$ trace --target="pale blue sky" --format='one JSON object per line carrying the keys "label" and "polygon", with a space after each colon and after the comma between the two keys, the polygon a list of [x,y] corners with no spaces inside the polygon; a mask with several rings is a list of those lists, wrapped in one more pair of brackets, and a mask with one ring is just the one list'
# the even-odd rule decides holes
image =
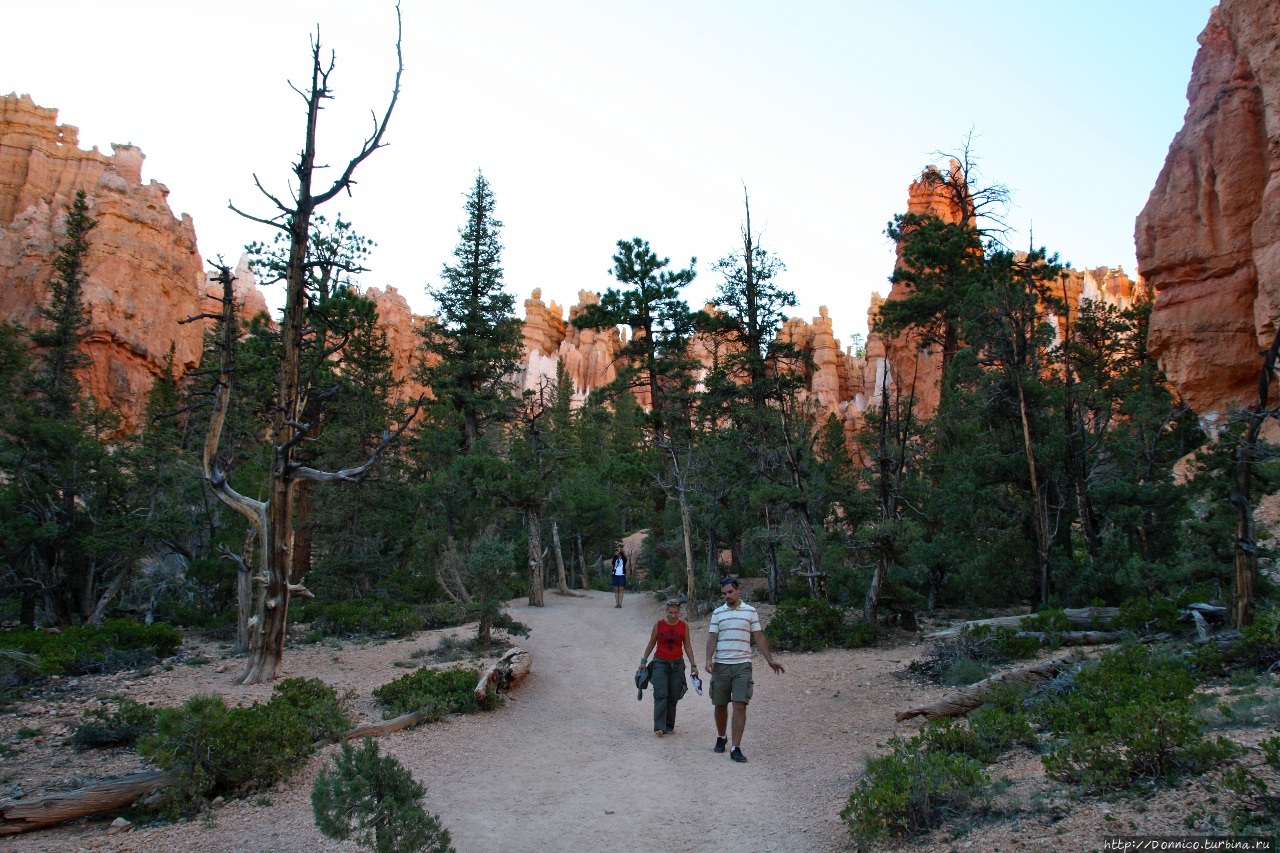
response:
{"label": "pale blue sky", "polygon": [[[1133,273],[1133,227],[1182,119],[1191,64],[1212,3],[1205,0],[1004,0],[865,2],[528,0],[403,0],[405,69],[401,100],[382,149],[359,171],[354,196],[331,203],[379,245],[363,285],[396,285],[420,313],[431,309],[422,287],[435,283],[457,240],[464,196],[480,167],[493,187],[504,228],[506,286],[522,301],[535,286],[567,309],[581,289],[604,290],[616,240],[640,235],[680,267],[696,254],[700,275],[686,297],[697,308],[719,283],[709,266],[738,244],[744,182],[752,195],[753,223],[789,268],[781,283],[800,297],[796,314],[810,319],[826,303],[842,341],[864,332],[870,293],[887,292],[893,254],[883,226],[905,207],[907,185],[939,150],[953,150],[972,128],[982,173],[1012,190],[1011,244],[1025,247],[1029,234],[1076,267],[1118,266]],[[285,83],[308,79],[308,37],[319,23],[323,43],[337,52],[336,93],[322,124],[322,152],[335,165],[352,151],[373,110],[383,110],[392,72],[393,4],[381,1],[224,0],[220,3],[44,0],[5,4],[6,48],[0,55],[0,90],[27,93],[79,129],[83,147],[131,141],[147,154],[143,177],[167,184],[175,211],[193,215],[202,256],[234,258],[264,230],[226,211],[227,199],[260,214],[271,212],[252,187],[252,173],[281,193],[300,142],[301,104]]]}

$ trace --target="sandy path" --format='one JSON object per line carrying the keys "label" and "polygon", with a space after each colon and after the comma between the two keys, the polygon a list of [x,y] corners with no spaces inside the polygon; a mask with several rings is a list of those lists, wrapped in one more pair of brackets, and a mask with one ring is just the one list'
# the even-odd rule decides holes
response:
{"label": "sandy path", "polygon": [[[847,849],[847,832],[838,817],[867,754],[895,732],[892,712],[922,698],[920,689],[893,677],[918,650],[913,646],[778,656],[788,671],[774,676],[757,656],[756,686],[743,745],[750,762],[743,766],[711,751],[715,735],[709,699],[689,692],[680,705],[675,734],[659,739],[653,735],[651,692],[638,702],[631,679],[660,607],[651,595],[628,595],[623,610],[614,609],[612,592],[594,592],[571,599],[548,593],[544,609],[511,602],[510,613],[532,629],[520,642],[532,653],[533,670],[497,712],[458,717],[380,738],[381,749],[399,758],[428,789],[426,806],[441,817],[459,851],[824,851]],[[356,845],[327,840],[314,828],[309,801],[310,785],[335,747],[327,747],[287,784],[261,797],[228,801],[203,818],[110,836],[99,821],[0,841],[0,851],[110,850],[115,851],[356,851]],[[438,634],[423,634],[409,640],[349,647],[299,646],[286,654],[287,675],[321,676],[341,693],[351,689],[362,697],[361,715],[376,719],[369,691],[404,673],[391,664],[438,642]],[[221,691],[233,702],[268,696],[269,687],[236,688],[211,665],[112,684],[114,691],[176,704],[193,692]],[[705,618],[691,622],[699,665],[706,641]]]}

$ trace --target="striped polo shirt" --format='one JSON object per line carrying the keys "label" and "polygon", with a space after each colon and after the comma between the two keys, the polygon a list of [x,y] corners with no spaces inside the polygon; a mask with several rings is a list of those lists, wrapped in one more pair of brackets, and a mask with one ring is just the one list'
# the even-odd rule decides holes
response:
{"label": "striped polo shirt", "polygon": [[731,664],[749,662],[752,656],[751,638],[754,631],[761,630],[761,625],[756,608],[740,601],[738,608],[731,608],[725,603],[713,612],[709,627],[709,633],[718,635],[713,662]]}

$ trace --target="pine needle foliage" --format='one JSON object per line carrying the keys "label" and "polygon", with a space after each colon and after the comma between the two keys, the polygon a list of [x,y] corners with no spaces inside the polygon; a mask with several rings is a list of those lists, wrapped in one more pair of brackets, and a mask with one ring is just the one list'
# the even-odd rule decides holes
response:
{"label": "pine needle foliage", "polygon": [[427,791],[394,757],[380,755],[376,742],[366,737],[360,747],[354,748],[347,742],[342,743],[341,752],[316,780],[312,790],[312,806],[317,826],[325,836],[338,840],[351,840],[363,847],[381,853],[449,853],[453,850],[450,834],[435,815],[429,814],[420,803]]}

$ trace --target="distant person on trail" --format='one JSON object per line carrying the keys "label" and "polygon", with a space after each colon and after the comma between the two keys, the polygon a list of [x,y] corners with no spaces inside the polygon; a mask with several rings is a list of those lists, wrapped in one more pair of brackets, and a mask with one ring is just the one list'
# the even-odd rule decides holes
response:
{"label": "distant person on trail", "polygon": [[659,737],[674,731],[677,703],[687,690],[683,655],[687,655],[693,677],[697,677],[698,672],[688,624],[680,618],[681,605],[678,601],[668,600],[665,606],[665,617],[655,624],[641,659],[642,668],[648,663],[648,655],[656,648],[650,683],[654,693],[654,732]]}
{"label": "distant person on trail", "polygon": [[[712,613],[706,649],[707,672],[712,676],[710,691],[718,736],[713,750],[718,753],[725,752],[727,742],[731,745],[730,758],[736,762],[748,761],[740,749],[746,719],[746,710],[753,691],[751,639],[755,639],[757,647],[775,673],[785,673],[784,667],[774,661],[755,607],[741,602],[738,580],[728,576],[720,582],[725,603]],[[732,706],[731,742],[726,736],[730,702]]]}
{"label": "distant person on trail", "polygon": [[626,586],[627,562],[622,547],[618,546],[612,561],[612,575],[611,580],[615,593],[615,607],[621,609],[624,592]]}

